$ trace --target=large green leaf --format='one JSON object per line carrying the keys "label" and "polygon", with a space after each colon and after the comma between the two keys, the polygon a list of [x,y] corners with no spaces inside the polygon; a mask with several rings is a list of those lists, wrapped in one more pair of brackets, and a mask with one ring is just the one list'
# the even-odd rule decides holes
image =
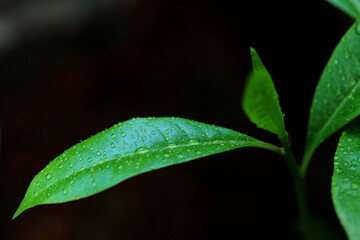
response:
{"label": "large green leaf", "polygon": [[179,118],[137,118],[118,124],[70,148],[47,165],[32,181],[21,204],[15,214],[14,218],[27,209],[41,204],[58,203],[79,199],[98,193],[124,180],[136,175],[156,169],[180,163],[218,153],[238,148],[251,146],[280,151],[277,147],[263,142],[229,129]]}
{"label": "large green leaf", "polygon": [[336,212],[348,236],[352,240],[360,240],[360,121],[356,119],[356,122],[347,127],[340,139],[334,159],[334,171],[332,179],[332,196]]}
{"label": "large green leaf", "polygon": [[311,108],[309,122],[305,156],[302,168],[304,173],[312,155],[315,150],[325,139],[355,118],[360,114],[360,25],[357,21],[348,31],[344,36],[341,41],[336,47],[323,72],[317,87]]}
{"label": "large green leaf", "polygon": [[287,134],[286,134],[283,116],[280,106],[277,93],[270,75],[266,69],[256,51],[251,47],[251,54],[253,65],[253,72],[249,76],[245,88],[242,105],[245,112],[251,121],[257,125],[258,127],[269,131],[280,136],[280,138],[285,139]]}
{"label": "large green leaf", "polygon": [[355,19],[360,16],[360,0],[326,0],[343,11]]}

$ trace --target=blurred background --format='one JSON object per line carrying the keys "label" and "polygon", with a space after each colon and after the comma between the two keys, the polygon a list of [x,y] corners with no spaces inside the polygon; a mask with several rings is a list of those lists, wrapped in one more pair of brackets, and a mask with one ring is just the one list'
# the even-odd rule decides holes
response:
{"label": "blurred background", "polygon": [[[0,115],[1,137],[0,174],[0,239],[187,239],[261,239],[268,236],[278,239],[299,239],[295,226],[298,215],[290,176],[284,163],[274,153],[255,149],[242,149],[151,172],[128,180],[96,196],[64,204],[41,206],[28,210],[11,222],[11,217],[20,203],[31,180],[47,163],[75,143],[117,123],[135,117],[160,116],[177,116],[226,127],[251,135],[262,140],[278,143],[276,137],[256,128],[243,114],[240,103],[245,79],[251,68],[249,47],[254,46],[272,75],[278,91],[288,130],[292,136],[295,154],[300,158],[303,150],[309,109],[314,89],[322,70],[333,49],[352,22],[349,17],[322,0],[277,2],[271,1],[173,0],[0,0]],[[330,196],[330,182],[332,171],[332,156],[335,151],[337,135],[321,146],[315,155],[309,170],[308,181],[311,210],[320,219],[324,219],[333,231],[332,237],[344,238],[344,234],[335,215]]]}

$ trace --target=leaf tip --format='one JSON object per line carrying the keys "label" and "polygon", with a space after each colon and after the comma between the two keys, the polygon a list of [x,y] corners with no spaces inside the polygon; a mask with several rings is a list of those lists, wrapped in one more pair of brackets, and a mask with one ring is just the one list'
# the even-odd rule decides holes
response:
{"label": "leaf tip", "polygon": [[14,220],[16,218],[22,213],[26,210],[36,205],[31,205],[29,206],[28,204],[24,204],[24,200],[23,200],[20,205],[15,212],[14,215],[13,215],[11,220]]}
{"label": "leaf tip", "polygon": [[259,55],[256,50],[252,47],[250,47],[250,55],[252,60],[253,70],[257,72],[259,71],[263,71],[266,70],[261,60]]}
{"label": "leaf tip", "polygon": [[256,51],[253,47],[250,47],[250,54],[252,59],[257,58],[258,58],[258,55]]}
{"label": "leaf tip", "polygon": [[21,208],[21,205],[16,211],[12,217],[11,221],[12,220],[13,220],[19,216],[25,209]]}

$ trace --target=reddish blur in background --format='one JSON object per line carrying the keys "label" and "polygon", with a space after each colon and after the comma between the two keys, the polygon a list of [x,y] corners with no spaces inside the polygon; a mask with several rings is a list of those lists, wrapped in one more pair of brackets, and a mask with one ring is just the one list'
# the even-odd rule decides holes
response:
{"label": "reddish blur in background", "polygon": [[[273,76],[285,116],[287,127],[292,136],[295,153],[300,158],[303,150],[309,106],[314,89],[323,68],[334,47],[351,23],[351,19],[322,0],[275,2],[207,0],[62,0],[1,0],[0,5],[0,116],[1,138],[0,179],[0,239],[174,239],[261,239],[268,236],[278,239],[299,239],[294,226],[298,215],[290,177],[284,163],[274,153],[253,149],[242,149],[151,172],[128,180],[93,197],[64,204],[40,206],[26,211],[12,222],[11,217],[20,203],[31,180],[48,162],[74,144],[116,123],[135,117],[160,116],[178,116],[227,127],[276,144],[277,138],[257,128],[244,116],[240,105],[244,82],[251,67],[248,47],[252,46],[257,50]],[[319,149],[309,170],[308,181],[311,208],[316,216],[327,219],[329,225],[340,237],[344,236],[334,212],[330,196],[330,182],[332,170],[332,159],[337,138],[333,137]]]}

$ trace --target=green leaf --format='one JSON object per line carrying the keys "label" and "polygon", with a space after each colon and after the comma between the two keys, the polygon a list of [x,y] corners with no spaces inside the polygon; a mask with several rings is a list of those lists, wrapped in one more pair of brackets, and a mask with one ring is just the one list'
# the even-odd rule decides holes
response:
{"label": "green leaf", "polygon": [[252,47],[250,51],[253,64],[253,72],[249,76],[245,88],[242,104],[243,108],[249,119],[259,127],[278,135],[282,139],[288,138],[285,129],[283,114],[282,114],[278,98],[278,95],[275,89],[272,79],[270,75],[264,66],[257,53]]}
{"label": "green leaf", "polygon": [[360,0],[326,0],[336,7],[340,9],[355,19],[360,16]]}
{"label": "green leaf", "polygon": [[332,196],[336,212],[350,240],[360,240],[360,121],[355,119],[355,122],[345,129],[339,141],[334,160],[334,171],[332,179]]}
{"label": "green leaf", "polygon": [[324,70],[317,86],[310,112],[310,116],[309,121],[305,155],[301,171],[305,172],[311,157],[316,148],[327,138],[355,118],[360,114],[360,26],[358,21],[349,29],[335,49]]}
{"label": "green leaf", "polygon": [[60,203],[78,199],[93,195],[113,186],[126,179],[145,172],[226,151],[243,147],[258,147],[272,150],[279,153],[280,149],[274,146],[229,129],[179,118],[137,118],[118,124],[70,148],[47,165],[32,181],[21,204],[15,214],[14,218],[27,209],[41,204]]}

